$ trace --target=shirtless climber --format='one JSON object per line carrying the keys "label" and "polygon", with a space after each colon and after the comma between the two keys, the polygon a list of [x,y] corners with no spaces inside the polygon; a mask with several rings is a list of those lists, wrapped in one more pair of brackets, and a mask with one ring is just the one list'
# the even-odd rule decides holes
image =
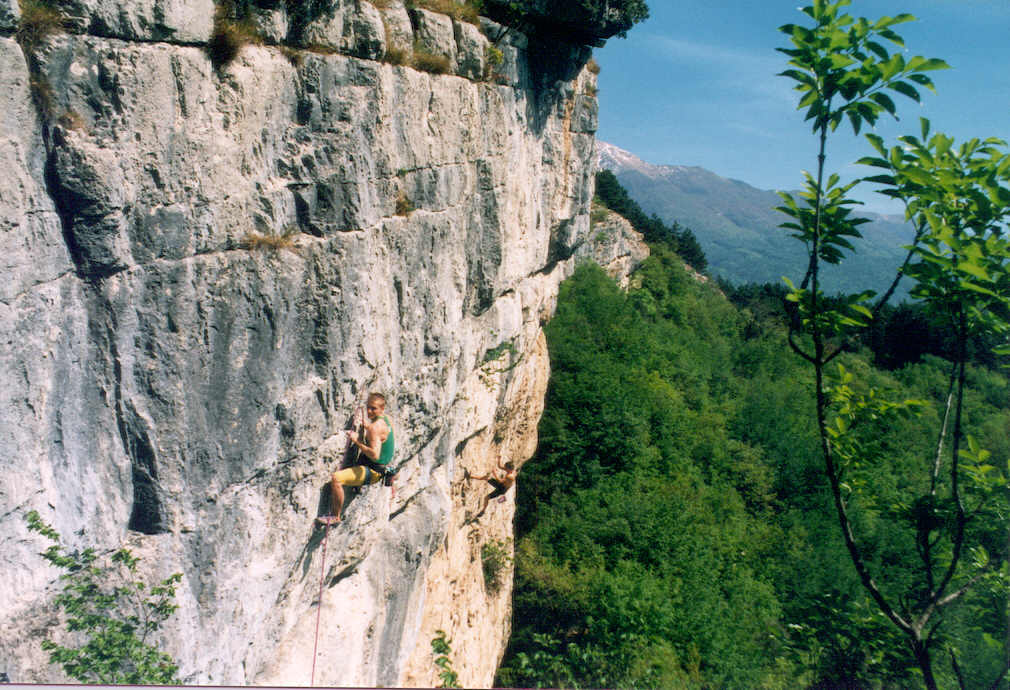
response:
{"label": "shirtless climber", "polygon": [[475,522],[484,514],[491,499],[503,496],[515,482],[517,475],[517,470],[511,461],[502,465],[499,460],[497,464],[497,472],[494,468],[488,475],[480,476],[472,476],[465,472],[467,479],[487,480],[495,490],[484,497],[480,511],[476,515],[469,519],[469,522]]}
{"label": "shirtless climber", "polygon": [[342,508],[345,499],[343,486],[358,486],[374,483],[384,479],[386,467],[393,458],[394,450],[394,436],[391,424],[385,414],[386,401],[383,395],[374,392],[369,394],[366,403],[366,419],[362,425],[363,441],[359,439],[359,430],[355,429],[346,431],[348,442],[356,446],[359,451],[355,465],[335,471],[331,478],[331,505],[334,515],[316,518],[318,523],[323,524],[341,521]]}

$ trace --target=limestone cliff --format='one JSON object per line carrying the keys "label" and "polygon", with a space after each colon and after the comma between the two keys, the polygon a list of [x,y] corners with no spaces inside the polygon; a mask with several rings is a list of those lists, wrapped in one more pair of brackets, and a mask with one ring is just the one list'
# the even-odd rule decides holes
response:
{"label": "limestone cliff", "polygon": [[[553,309],[558,284],[586,253],[617,259],[610,234],[588,230],[596,120],[595,79],[584,47],[507,32],[499,61],[486,36],[503,34],[485,19],[482,27],[395,1],[252,2],[255,36],[232,61],[212,63],[206,47],[221,28],[212,0],[50,0],[64,16],[60,31],[28,38],[18,0],[0,0],[0,317],[0,668],[15,682],[64,681],[38,644],[58,616],[49,604],[56,574],[37,556],[46,544],[25,528],[24,513],[35,508],[73,545],[131,546],[152,578],[183,572],[178,612],[165,631],[164,648],[178,660],[186,683],[308,685],[317,615],[322,622],[315,682],[328,685],[434,685],[430,641],[439,628],[453,640],[454,665],[466,687],[489,686],[509,633],[510,577],[497,589],[484,584],[480,549],[490,542],[510,545],[514,492],[468,525],[488,485],[464,478],[464,469],[481,475],[496,461],[524,462],[533,453],[549,368],[541,325]],[[396,491],[373,485],[349,496],[344,523],[328,534],[325,565],[314,517],[327,509],[324,485],[337,460],[320,451],[369,389],[386,393],[398,443]],[[412,68],[421,53],[443,58],[434,72]]]}

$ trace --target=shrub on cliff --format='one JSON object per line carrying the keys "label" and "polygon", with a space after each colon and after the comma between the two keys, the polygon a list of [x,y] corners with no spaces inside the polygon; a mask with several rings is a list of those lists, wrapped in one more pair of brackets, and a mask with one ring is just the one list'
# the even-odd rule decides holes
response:
{"label": "shrub on cliff", "polygon": [[482,545],[481,552],[483,574],[486,588],[491,593],[498,593],[505,581],[505,576],[513,561],[510,551],[510,543],[494,539]]}
{"label": "shrub on cliff", "polygon": [[240,245],[243,249],[253,250],[260,249],[269,250],[292,249],[295,245],[295,239],[299,232],[297,226],[289,226],[280,234],[267,234],[255,232],[249,232],[242,239]]}
{"label": "shrub on cliff", "polygon": [[50,564],[64,571],[60,578],[64,588],[54,601],[66,616],[66,623],[75,643],[66,646],[46,639],[41,646],[50,653],[50,661],[60,665],[69,676],[83,683],[118,684],[179,684],[176,674],[178,667],[170,657],[149,642],[149,638],[178,607],[174,603],[175,587],[182,578],[179,572],[151,587],[135,578],[139,559],[124,547],[102,557],[91,548],[70,552],[60,542],[60,536],[35,510],[26,515],[29,528],[54,542],[42,555]]}
{"label": "shrub on cliff", "polygon": [[437,55],[425,50],[419,42],[415,42],[412,61],[412,66],[416,69],[434,74],[449,74],[452,70],[452,66],[449,58],[444,55]]}
{"label": "shrub on cliff", "polygon": [[479,23],[479,13],[482,3],[478,0],[470,0],[460,3],[455,0],[406,0],[406,7],[411,8],[421,8],[449,15],[458,20],[475,24]]}
{"label": "shrub on cliff", "polygon": [[434,658],[433,662],[439,670],[439,677],[442,682],[439,688],[456,688],[460,687],[458,680],[458,673],[453,669],[450,654],[452,653],[451,644],[451,640],[446,639],[446,633],[442,630],[436,630],[436,637],[431,640],[432,651]]}

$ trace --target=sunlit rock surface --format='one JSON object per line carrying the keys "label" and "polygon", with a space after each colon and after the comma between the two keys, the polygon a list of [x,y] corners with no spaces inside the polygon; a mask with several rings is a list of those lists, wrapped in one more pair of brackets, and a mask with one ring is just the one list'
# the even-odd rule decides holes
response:
{"label": "sunlit rock surface", "polygon": [[[318,623],[317,685],[437,685],[429,642],[440,628],[453,640],[453,664],[465,687],[490,686],[509,634],[511,575],[495,590],[484,583],[480,547],[492,540],[511,548],[514,490],[475,523],[466,523],[490,488],[462,473],[484,474],[496,461],[523,462],[533,454],[549,369],[542,326],[578,256],[625,257],[589,225],[596,119],[595,85],[586,49],[509,34],[500,45],[505,59],[487,75],[487,37],[475,26],[390,3],[334,2],[318,18],[288,17],[281,2],[260,11],[256,24],[278,40],[243,47],[236,61],[215,70],[205,51],[215,10],[208,0],[58,2],[72,21],[27,56],[13,35],[18,6],[0,1],[0,263],[0,470],[0,668],[18,683],[67,681],[38,645],[61,630],[50,602],[57,574],[38,555],[48,543],[26,530],[24,515],[35,508],[72,545],[132,546],[149,578],[182,572],[177,612],[164,631],[163,647],[178,660],[184,683],[309,685]],[[395,491],[376,485],[349,494],[343,522],[325,537],[312,520],[328,509],[324,484],[336,461],[318,449],[343,426],[369,389],[386,393],[397,443]],[[437,75],[381,61],[389,45],[411,51],[416,40],[452,54],[452,74]]]}

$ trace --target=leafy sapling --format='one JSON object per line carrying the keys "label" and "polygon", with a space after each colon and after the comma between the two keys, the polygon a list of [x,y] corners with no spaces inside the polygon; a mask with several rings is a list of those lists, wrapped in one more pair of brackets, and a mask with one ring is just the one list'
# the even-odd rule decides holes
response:
{"label": "leafy sapling", "polygon": [[55,567],[64,571],[60,578],[63,588],[54,601],[65,615],[70,644],[61,644],[49,639],[42,641],[42,648],[49,652],[51,663],[59,664],[67,675],[81,683],[118,684],[179,684],[177,664],[151,642],[151,638],[178,607],[174,602],[176,586],[181,580],[181,573],[176,573],[155,585],[149,586],[137,578],[138,559],[125,547],[102,556],[92,548],[71,551],[62,545],[59,533],[44,521],[35,510],[26,515],[29,529],[49,539],[52,543],[42,557]]}
{"label": "leafy sapling", "polygon": [[453,670],[449,656],[452,652],[451,645],[451,641],[446,638],[446,633],[442,630],[436,630],[436,637],[432,639],[431,643],[435,666],[439,669],[439,677],[442,682],[439,688],[459,688],[458,674]]}
{"label": "leafy sapling", "polygon": [[864,124],[873,125],[885,113],[897,118],[893,94],[900,94],[919,102],[919,87],[936,90],[927,72],[947,68],[945,61],[917,56],[906,60],[901,52],[889,53],[887,45],[904,48],[904,40],[893,30],[894,26],[915,20],[908,14],[880,18],[875,22],[841,13],[841,9],[850,4],[850,0],[838,0],[833,3],[820,0],[802,10],[815,22],[812,28],[789,23],[778,29],[790,37],[791,47],[776,49],[789,57],[789,68],[779,75],[795,81],[794,90],[800,94],[798,109],[803,110],[818,140],[816,177],[805,173],[805,189],[798,200],[788,192],[780,193],[786,205],[778,209],[793,219],[785,226],[808,247],[809,263],[795,296],[796,302],[818,301],[819,271],[822,262],[837,264],[852,247],[847,238],[859,237],[858,220],[849,218],[850,207],[858,203],[845,196],[855,183],[839,186],[838,176],[825,177],[826,147],[828,137],[846,119],[857,135]]}
{"label": "leafy sapling", "polygon": [[[1010,328],[1010,243],[1003,237],[1010,210],[1010,161],[1000,140],[971,140],[960,147],[943,134],[931,135],[928,121],[922,120],[921,137],[901,137],[901,145],[888,150],[877,135],[867,137],[878,154],[859,161],[883,171],[866,179],[885,186],[882,193],[905,202],[906,218],[915,224],[916,236],[890,288],[872,304],[870,291],[828,302],[820,290],[819,272],[823,264],[841,264],[850,257],[861,220],[850,215],[855,202],[846,196],[856,183],[841,185],[837,175],[825,176],[826,141],[847,120],[856,134],[885,114],[897,117],[894,93],[919,101],[919,88],[934,89],[927,72],[948,67],[942,60],[891,54],[887,47],[905,45],[892,27],[914,19],[906,13],[872,22],[840,12],[850,0],[818,1],[804,9],[814,26],[785,25],[779,29],[789,37],[792,46],[778,49],[789,57],[790,68],[781,74],[793,81],[818,143],[816,175],[805,174],[805,190],[798,195],[783,193],[784,228],[805,245],[808,263],[800,284],[789,283],[790,347],[813,367],[820,449],[843,541],[864,590],[887,621],[902,634],[925,687],[938,688],[934,664],[938,651],[947,651],[955,675],[960,676],[955,648],[943,639],[944,612],[979,587],[1004,592],[1007,586],[1007,554],[984,526],[1006,515],[1010,485],[1007,475],[965,431],[964,404],[968,339],[980,335],[1005,340]],[[886,496],[864,479],[866,468],[889,460],[877,432],[887,434],[890,419],[919,412],[922,401],[889,401],[884,393],[860,384],[843,365],[830,372],[826,366],[843,352],[850,335],[872,323],[903,276],[914,281],[912,295],[946,318],[957,343],[950,371],[948,392],[931,456],[923,461],[924,481],[911,482],[900,496]],[[889,573],[875,564],[852,516],[857,506],[877,512],[913,543],[920,562],[915,585],[889,581]]]}

